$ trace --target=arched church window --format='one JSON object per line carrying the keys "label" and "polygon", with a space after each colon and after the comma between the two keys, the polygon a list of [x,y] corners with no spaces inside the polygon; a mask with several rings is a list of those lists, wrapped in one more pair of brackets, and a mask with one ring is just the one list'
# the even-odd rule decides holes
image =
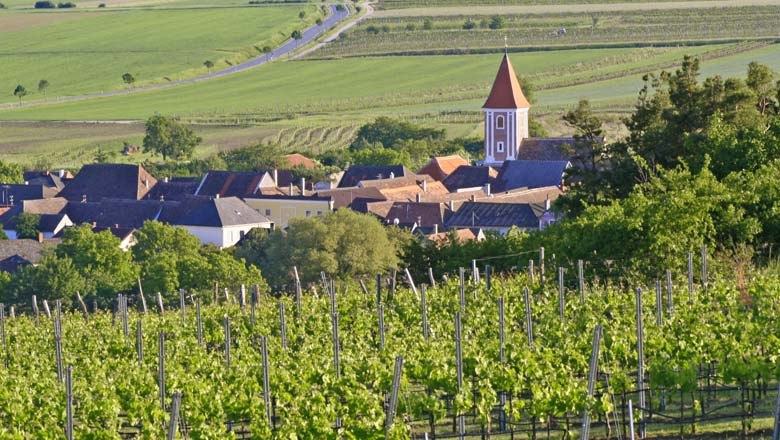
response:
{"label": "arched church window", "polygon": [[496,119],[496,128],[501,129],[505,128],[504,127],[504,117],[502,116],[498,116]]}

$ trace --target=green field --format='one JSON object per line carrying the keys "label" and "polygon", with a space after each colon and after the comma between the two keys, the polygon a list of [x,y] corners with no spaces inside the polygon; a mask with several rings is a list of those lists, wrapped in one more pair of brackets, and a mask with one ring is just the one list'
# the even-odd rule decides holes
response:
{"label": "green field", "polygon": [[[684,9],[563,13],[501,15],[505,23],[503,29],[489,29],[491,16],[474,14],[435,16],[418,16],[372,18],[361,23],[346,35],[317,53],[317,57],[336,57],[387,54],[425,53],[429,54],[471,51],[488,51],[503,47],[505,39],[510,48],[554,48],[558,47],[620,45],[624,46],[645,45],[653,43],[710,43],[714,41],[733,40],[776,39],[780,36],[776,25],[780,20],[780,6],[753,6],[736,8]],[[467,22],[473,25],[474,29],[463,29]],[[564,28],[567,33],[560,35],[556,33]],[[430,29],[423,28],[427,20]]]}
{"label": "green field", "polygon": [[[9,11],[0,13],[0,62],[3,66],[0,73],[0,102],[12,102],[16,99],[12,92],[18,83],[24,85],[31,94],[25,100],[39,100],[45,97],[36,90],[38,81],[45,78],[50,84],[46,96],[50,99],[65,96],[106,91],[123,88],[122,75],[129,71],[136,79],[136,85],[162,82],[207,73],[203,63],[207,60],[215,61],[215,69],[227,67],[227,62],[236,63],[260,54],[259,49],[266,45],[274,46],[287,39],[293,29],[306,27],[319,16],[319,8],[314,5],[261,7],[180,9],[142,9],[59,12],[35,12]],[[303,21],[298,15],[304,9],[307,13]]]}

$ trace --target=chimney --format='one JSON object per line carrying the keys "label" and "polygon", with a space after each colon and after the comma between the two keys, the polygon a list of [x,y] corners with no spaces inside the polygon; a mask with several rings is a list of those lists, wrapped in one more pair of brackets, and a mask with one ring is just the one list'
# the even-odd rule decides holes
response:
{"label": "chimney", "polygon": [[287,195],[291,196],[293,195],[294,187],[292,181],[289,185],[289,194]]}
{"label": "chimney", "polygon": [[9,197],[9,203],[12,207],[14,204],[14,197],[15,196],[11,195]]}
{"label": "chimney", "polygon": [[550,209],[550,203],[549,196],[547,196],[545,200],[544,207],[545,207],[545,211],[549,211]]}
{"label": "chimney", "polygon": [[420,193],[417,193],[416,196],[416,203],[421,203],[422,199],[422,197]]}
{"label": "chimney", "polygon": [[170,182],[169,181],[169,177],[167,176],[163,178],[163,182],[166,183]]}
{"label": "chimney", "polygon": [[58,172],[58,176],[59,178],[63,178],[65,174],[65,170],[64,169],[60,169]]}
{"label": "chimney", "polygon": [[422,188],[423,192],[427,192],[427,180],[425,179],[423,179],[422,184]]}
{"label": "chimney", "polygon": [[97,222],[95,221],[92,222],[92,226],[93,228],[97,227]]}
{"label": "chimney", "polygon": [[454,200],[449,200],[448,202],[448,206],[449,210],[454,211]]}
{"label": "chimney", "polygon": [[301,195],[304,196],[306,195],[306,180],[305,178],[301,178]]}
{"label": "chimney", "polygon": [[389,178],[391,179],[395,178],[395,176],[394,172],[390,172]]}
{"label": "chimney", "polygon": [[218,192],[215,196],[215,199],[219,199],[220,197],[219,193]]}
{"label": "chimney", "polygon": [[119,225],[117,222],[115,225],[114,223],[114,228],[117,229],[119,229]]}
{"label": "chimney", "polygon": [[278,187],[278,171],[277,169],[273,169],[273,173],[272,175],[275,188],[276,187]]}
{"label": "chimney", "polygon": [[39,243],[43,243],[44,239],[44,234],[42,232],[38,232],[38,234],[37,239]]}
{"label": "chimney", "polygon": [[82,198],[81,202],[84,203],[88,202],[87,201],[87,196],[86,194],[82,194]]}
{"label": "chimney", "polygon": [[490,183],[486,183],[484,189],[485,192],[488,197],[492,197],[491,189],[491,185]]}
{"label": "chimney", "polygon": [[437,224],[435,224],[433,225],[434,229],[433,233],[436,234],[440,233],[439,232],[439,225]]}
{"label": "chimney", "polygon": [[160,195],[160,202],[164,202],[164,195]]}
{"label": "chimney", "polygon": [[150,188],[149,187],[148,179],[145,176],[143,179],[143,184],[146,189]]}

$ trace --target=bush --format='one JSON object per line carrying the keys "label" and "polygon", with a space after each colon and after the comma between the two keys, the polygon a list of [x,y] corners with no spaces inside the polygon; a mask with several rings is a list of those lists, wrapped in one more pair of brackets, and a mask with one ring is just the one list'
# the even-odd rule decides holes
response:
{"label": "bush", "polygon": [[52,9],[56,8],[56,4],[51,1],[47,0],[40,0],[35,2],[34,7],[36,9]]}
{"label": "bush", "polygon": [[503,17],[499,16],[493,16],[490,21],[489,26],[489,28],[494,30],[501,29],[505,27],[505,21]]}
{"label": "bush", "polygon": [[106,4],[104,3],[100,3],[98,6],[98,8],[105,8],[106,6]]}
{"label": "bush", "polygon": [[408,23],[406,26],[406,30],[409,31],[413,31],[417,28],[416,27],[414,23]]}
{"label": "bush", "polygon": [[341,4],[337,4],[336,6],[336,10],[340,12],[343,11],[344,11],[344,6]]}
{"label": "bush", "polygon": [[423,23],[423,29],[428,30],[432,30],[433,28],[433,21],[430,19],[425,19]]}
{"label": "bush", "polygon": [[64,3],[60,2],[57,7],[63,9],[71,8],[75,8],[76,6],[76,4],[72,2],[66,2]]}
{"label": "bush", "polygon": [[376,26],[372,25],[371,25],[367,27],[366,30],[367,33],[376,35],[380,32],[380,28]]}
{"label": "bush", "polygon": [[476,23],[473,20],[469,19],[465,21],[462,27],[463,29],[468,30],[474,29],[476,27]]}
{"label": "bush", "polygon": [[6,6],[2,3],[0,3],[0,9],[6,9]]}

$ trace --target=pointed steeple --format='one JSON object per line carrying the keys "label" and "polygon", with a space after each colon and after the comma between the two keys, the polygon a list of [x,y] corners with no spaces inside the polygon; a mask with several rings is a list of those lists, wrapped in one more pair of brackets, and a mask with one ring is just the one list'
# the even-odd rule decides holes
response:
{"label": "pointed steeple", "polygon": [[530,105],[523,93],[506,51],[500,66],[488,98],[482,108],[499,109],[529,109]]}

